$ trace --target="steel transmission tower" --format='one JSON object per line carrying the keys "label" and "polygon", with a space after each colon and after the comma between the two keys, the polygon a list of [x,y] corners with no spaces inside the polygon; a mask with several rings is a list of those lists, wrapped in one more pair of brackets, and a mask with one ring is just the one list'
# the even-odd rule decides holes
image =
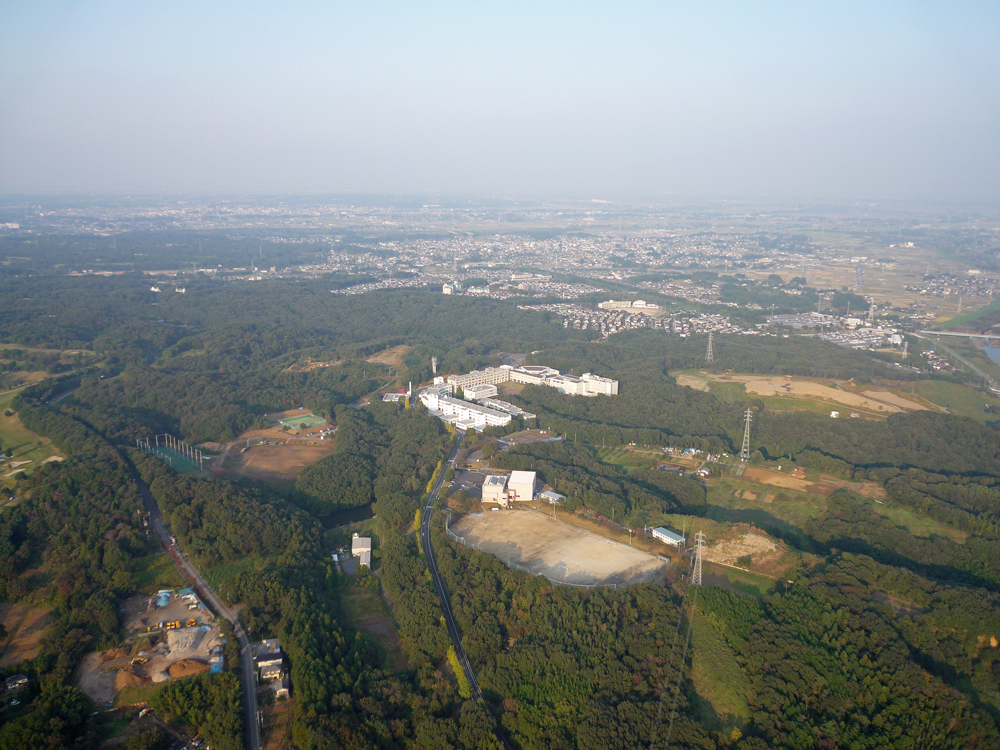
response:
{"label": "steel transmission tower", "polygon": [[708,342],[705,360],[706,363],[711,363],[714,361],[713,346],[713,334],[714,333],[710,332]]}
{"label": "steel transmission tower", "polygon": [[744,414],[745,420],[745,428],[743,441],[740,456],[740,461],[744,463],[749,462],[750,450],[750,427],[752,419],[752,411],[749,407]]}
{"label": "steel transmission tower", "polygon": [[702,586],[702,566],[703,554],[704,534],[700,531],[695,535],[696,543],[696,553],[693,573],[691,579],[690,584],[694,586]]}

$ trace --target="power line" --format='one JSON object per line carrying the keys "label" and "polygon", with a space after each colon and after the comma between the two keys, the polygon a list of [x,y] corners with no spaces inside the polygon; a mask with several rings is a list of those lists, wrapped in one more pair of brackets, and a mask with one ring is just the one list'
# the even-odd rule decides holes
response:
{"label": "power line", "polygon": [[748,407],[744,413],[745,421],[745,428],[743,441],[740,456],[740,462],[745,463],[749,462],[750,450],[750,427],[752,419],[752,410]]}
{"label": "power line", "polygon": [[712,363],[714,359],[713,348],[713,333],[709,331],[709,336],[706,354],[705,361],[707,363]]}

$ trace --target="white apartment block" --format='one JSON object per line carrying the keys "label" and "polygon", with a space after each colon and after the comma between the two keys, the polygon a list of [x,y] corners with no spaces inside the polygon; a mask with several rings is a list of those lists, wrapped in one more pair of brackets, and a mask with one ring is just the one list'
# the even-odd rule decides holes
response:
{"label": "white apartment block", "polygon": [[503,426],[510,422],[511,415],[466,401],[446,396],[442,396],[432,391],[425,391],[420,394],[420,399],[430,411],[444,417],[461,429],[471,428],[480,430],[488,426]]}
{"label": "white apartment block", "polygon": [[545,366],[527,365],[517,368],[505,365],[498,367],[490,367],[483,370],[475,370],[465,375],[450,375],[447,382],[454,387],[461,387],[465,393],[479,386],[489,385],[493,386],[508,382],[532,385],[543,385],[555,388],[561,392],[571,395],[593,396],[618,394],[618,381],[587,373],[579,377],[563,374],[553,368]]}

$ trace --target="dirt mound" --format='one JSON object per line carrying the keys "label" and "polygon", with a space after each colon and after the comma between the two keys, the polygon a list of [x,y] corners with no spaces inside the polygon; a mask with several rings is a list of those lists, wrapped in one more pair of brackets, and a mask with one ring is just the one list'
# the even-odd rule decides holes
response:
{"label": "dirt mound", "polygon": [[119,671],[115,679],[115,687],[116,691],[120,691],[126,687],[139,685],[145,683],[147,678],[137,673],[131,666]]}
{"label": "dirt mound", "polygon": [[124,658],[128,655],[128,649],[121,647],[102,652],[102,661],[109,661]]}
{"label": "dirt mound", "polygon": [[210,665],[202,661],[194,659],[182,659],[170,665],[168,672],[170,676],[175,679],[193,676],[209,671]]}

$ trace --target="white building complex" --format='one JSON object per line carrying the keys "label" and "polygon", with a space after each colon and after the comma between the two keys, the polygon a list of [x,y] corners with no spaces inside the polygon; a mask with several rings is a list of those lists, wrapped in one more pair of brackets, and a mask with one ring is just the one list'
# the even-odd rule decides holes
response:
{"label": "white building complex", "polygon": [[494,475],[486,477],[482,488],[482,503],[495,503],[502,507],[509,507],[512,502],[528,502],[534,499],[534,495],[536,475],[535,471],[513,471],[508,475]]}
{"label": "white building complex", "polygon": [[631,313],[653,315],[660,313],[663,309],[658,305],[641,300],[630,301],[628,300],[621,301],[609,300],[598,304],[598,309],[613,311],[617,310]]}
{"label": "white building complex", "polygon": [[481,430],[488,426],[504,426],[513,418],[510,414],[449,396],[440,394],[433,387],[421,393],[420,398],[429,411],[462,430],[473,429]]}
{"label": "white building complex", "polygon": [[509,382],[534,385],[543,385],[555,388],[561,392],[571,395],[593,396],[618,394],[618,381],[588,373],[577,377],[563,373],[551,367],[528,365],[516,368],[506,365],[498,367],[489,367],[482,370],[476,370],[464,375],[452,375],[448,377],[448,384],[467,392],[480,386],[492,386]]}

